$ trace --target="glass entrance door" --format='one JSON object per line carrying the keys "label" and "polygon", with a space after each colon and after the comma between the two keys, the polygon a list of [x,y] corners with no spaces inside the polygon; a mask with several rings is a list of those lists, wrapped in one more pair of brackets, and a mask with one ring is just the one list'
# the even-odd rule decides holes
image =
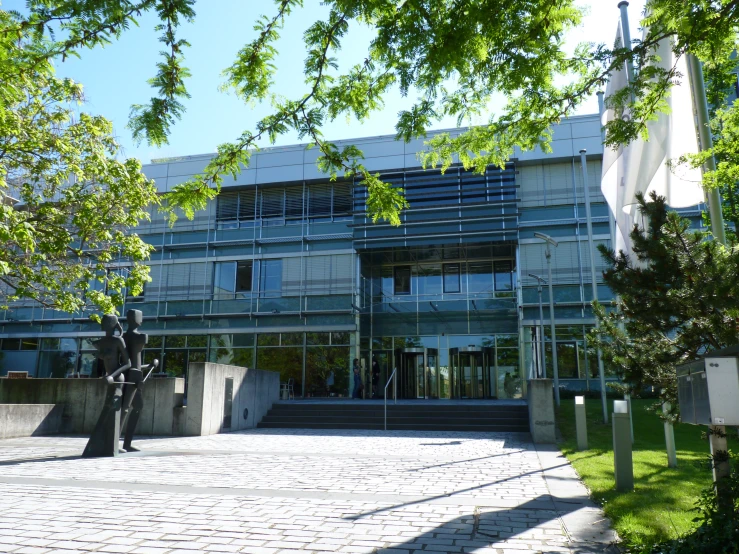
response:
{"label": "glass entrance door", "polygon": [[495,370],[494,361],[489,348],[472,347],[450,348],[450,359],[452,383],[452,396],[456,398],[467,398],[474,399],[495,397]]}
{"label": "glass entrance door", "polygon": [[438,368],[437,364],[438,354],[437,349],[415,348],[405,348],[396,351],[396,361],[398,384],[398,398],[438,398]]}

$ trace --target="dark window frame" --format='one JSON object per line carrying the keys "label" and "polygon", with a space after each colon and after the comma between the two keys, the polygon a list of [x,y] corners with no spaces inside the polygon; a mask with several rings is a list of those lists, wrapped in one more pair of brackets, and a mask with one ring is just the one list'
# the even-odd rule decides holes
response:
{"label": "dark window frame", "polygon": [[[457,263],[443,263],[442,266],[442,271],[443,293],[461,293],[461,264]],[[449,290],[447,286],[447,275],[454,276],[456,274],[456,290]],[[456,267],[456,271],[449,271]]]}
{"label": "dark window frame", "polygon": [[[253,277],[254,260],[243,260],[236,262],[235,282],[234,289],[236,293],[253,292],[254,288]],[[241,285],[245,283],[248,279],[248,288],[242,288]],[[249,269],[244,271],[240,279],[240,270],[245,268]]]}
{"label": "dark window frame", "polygon": [[[401,266],[395,266],[393,272],[393,287],[394,295],[411,295],[412,292],[411,287],[412,273],[410,265],[405,265]],[[407,272],[407,278],[405,279],[407,284],[407,290],[400,290],[398,285],[402,283],[399,278],[399,271]]]}

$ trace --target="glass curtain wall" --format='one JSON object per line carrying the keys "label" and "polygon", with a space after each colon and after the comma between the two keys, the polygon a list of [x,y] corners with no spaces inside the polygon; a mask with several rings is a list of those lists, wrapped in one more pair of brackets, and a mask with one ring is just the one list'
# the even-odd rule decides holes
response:
{"label": "glass curtain wall", "polygon": [[349,345],[350,333],[333,332],[335,333],[306,333],[305,397],[344,397],[347,393],[350,378],[348,369],[351,365],[351,353]]}
{"label": "glass curtain wall", "polygon": [[[398,398],[521,398],[523,390],[523,380],[519,367],[519,345],[518,336],[514,334],[499,335],[405,336],[363,338],[361,344],[361,356],[369,370],[363,377],[366,391],[368,381],[376,372],[378,397],[382,398],[384,387],[393,370],[397,371]],[[388,394],[392,398],[392,384],[388,389]]]}

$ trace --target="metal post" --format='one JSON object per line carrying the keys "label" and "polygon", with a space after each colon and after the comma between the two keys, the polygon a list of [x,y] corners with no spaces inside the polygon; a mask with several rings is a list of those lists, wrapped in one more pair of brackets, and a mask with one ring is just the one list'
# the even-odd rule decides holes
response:
{"label": "metal post", "polygon": [[632,447],[630,439],[628,406],[626,401],[615,400],[614,403],[614,410],[612,423],[613,437],[614,461],[614,469],[616,490],[621,491],[630,491],[634,489]]}
{"label": "metal post", "polygon": [[575,403],[576,432],[578,449],[580,451],[587,450],[588,446],[587,435],[587,423],[585,401],[585,396],[575,396]]}
{"label": "metal post", "polygon": [[[544,327],[543,316],[542,284],[542,283],[547,282],[543,278],[535,274],[529,273],[529,277],[536,279],[538,284],[539,312],[540,354],[541,369],[539,377],[542,378],[546,378],[545,349]],[[545,235],[537,233],[539,239]]]}
{"label": "metal post", "polygon": [[633,422],[632,407],[631,398],[630,394],[624,394],[624,399],[627,403],[627,407],[629,416],[630,430],[631,443],[634,444],[634,431]]}
{"label": "metal post", "polygon": [[545,352],[544,329],[543,313],[542,292],[542,287],[540,282],[538,288],[539,305],[540,327],[540,360],[541,364],[540,369],[540,378],[546,378]]}
{"label": "metal post", "polygon": [[[581,158],[581,163],[583,175],[583,183],[586,214],[587,232],[590,262],[593,302],[598,301],[598,296],[595,263],[595,251],[593,239],[591,209],[586,160],[586,148],[579,151]],[[600,385],[601,391],[601,398],[603,417],[603,422],[608,424],[608,415],[606,395],[604,371],[601,350],[597,347],[597,355]],[[595,322],[596,331],[598,332],[600,326],[596,317]]]}
{"label": "metal post", "polygon": [[545,254],[547,259],[548,273],[549,307],[550,315],[550,330],[552,345],[553,377],[554,377],[554,396],[556,407],[560,406],[559,376],[558,373],[558,360],[556,336],[554,305],[552,278],[550,245],[547,241]]}
{"label": "metal post", "polygon": [[[688,63],[689,75],[697,116],[698,131],[701,150],[707,150],[713,147],[712,137],[709,126],[709,119],[703,72],[699,60],[692,54],[688,54]],[[720,191],[717,187],[707,193],[712,233],[715,240],[726,246]],[[714,159],[712,155],[706,161],[703,171],[715,171],[716,167]]]}
{"label": "metal post", "polygon": [[[621,28],[623,40],[624,42],[623,47],[631,50],[631,39],[627,8],[629,4],[628,2],[624,0],[618,4],[621,14]],[[630,57],[627,61],[626,66],[627,76],[629,84],[632,84],[634,80],[634,73],[633,62]],[[635,100],[633,90],[632,92],[632,101]]]}

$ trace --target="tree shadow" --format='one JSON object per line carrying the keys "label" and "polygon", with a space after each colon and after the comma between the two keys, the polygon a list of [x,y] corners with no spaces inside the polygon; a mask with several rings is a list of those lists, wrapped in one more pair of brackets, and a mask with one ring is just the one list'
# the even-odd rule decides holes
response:
{"label": "tree shadow", "polygon": [[[511,548],[524,552],[522,543],[530,545],[530,550],[541,554],[560,553],[566,548],[571,554],[599,553],[616,554],[620,552],[618,546],[604,539],[596,539],[593,532],[590,537],[572,537],[561,518],[586,506],[583,502],[556,503],[549,495],[538,497],[513,508],[489,508],[484,506],[470,507],[470,512],[440,524],[407,539],[403,542],[374,550],[375,554],[396,554],[432,550],[439,552],[470,552],[476,549],[496,548],[505,550]],[[376,513],[389,510],[400,510],[389,515],[388,525],[398,524],[398,520],[409,516],[402,512],[403,505],[347,518],[355,521],[369,516],[377,524]],[[427,510],[419,514],[435,522],[440,515]],[[608,527],[607,521],[601,525]],[[510,539],[515,543],[507,544]]]}
{"label": "tree shadow", "polygon": [[458,464],[483,460],[525,452],[526,451],[522,449],[509,452],[504,452],[497,454],[475,458],[463,460],[457,460],[440,464],[439,464],[406,470],[408,472],[416,472],[423,471],[429,469],[441,467],[445,467]]}

